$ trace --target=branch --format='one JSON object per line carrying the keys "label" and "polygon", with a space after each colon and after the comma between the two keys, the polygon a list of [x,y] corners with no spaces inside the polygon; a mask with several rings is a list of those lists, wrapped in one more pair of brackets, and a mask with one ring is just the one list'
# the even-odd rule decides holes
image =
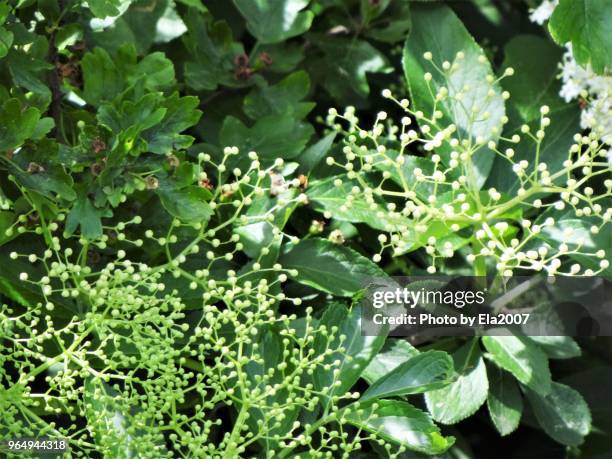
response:
{"label": "branch", "polygon": [[60,19],[52,31],[50,36],[47,60],[52,66],[48,79],[51,92],[51,101],[49,111],[55,123],[55,126],[52,134],[60,143],[67,143],[63,136],[63,129],[61,129],[62,122],[61,104],[63,96],[61,89],[60,65],[58,50],[56,44],[56,38],[57,30],[61,22],[61,17],[65,6],[63,0],[59,0]]}

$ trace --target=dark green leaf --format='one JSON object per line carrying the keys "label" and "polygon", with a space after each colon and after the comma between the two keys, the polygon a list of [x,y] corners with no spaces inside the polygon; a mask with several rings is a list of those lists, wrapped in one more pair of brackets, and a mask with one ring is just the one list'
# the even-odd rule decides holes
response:
{"label": "dark green leaf", "polygon": [[558,77],[559,70],[558,66],[562,56],[562,50],[548,40],[535,35],[517,35],[504,48],[504,60],[502,68],[512,67],[515,71],[514,75],[502,81],[503,88],[511,93],[510,103],[520,114],[522,122],[529,122],[540,118],[540,107],[547,104],[553,112],[557,109],[565,105],[563,101],[559,96],[560,85]]}
{"label": "dark green leaf", "polygon": [[[42,103],[46,106],[51,98],[51,92],[47,84],[47,78],[48,72],[51,68],[50,64],[46,61],[46,55],[48,51],[48,42],[44,37],[28,32],[20,39],[18,30],[13,29],[14,36],[13,47],[6,57],[4,62],[7,66],[13,79],[14,85],[27,89],[40,97]],[[27,45],[28,50],[26,53],[24,45]]]}
{"label": "dark green leaf", "polygon": [[[547,105],[551,108],[548,117],[552,120],[539,149],[539,162],[547,163],[547,168],[552,174],[560,170],[565,157],[558,152],[567,152],[573,143],[573,135],[579,131],[580,110],[577,104],[566,104],[559,96],[561,85],[558,78],[558,65],[563,51],[547,40],[534,35],[519,35],[511,40],[505,48],[504,68],[512,67],[516,70],[514,76],[502,80],[503,87],[511,93],[508,108],[509,122],[504,132],[504,136],[509,138],[514,134],[519,134],[519,127],[526,122],[533,132],[540,128],[540,105]],[[516,174],[512,172],[510,162],[504,158],[497,156],[486,185],[513,192],[518,188],[520,183]],[[528,160],[530,165],[528,172],[533,170],[535,162],[533,158],[536,144],[527,136],[520,143],[513,147],[515,153],[513,161]]]}
{"label": "dark green leaf", "polygon": [[160,90],[168,86],[173,82],[175,77],[173,64],[160,52],[149,54],[138,62],[136,51],[133,45],[127,43],[117,50],[116,55],[112,57],[105,49],[97,48],[84,56],[81,62],[84,83],[83,98],[89,103],[96,106],[105,101],[112,100],[127,89],[139,85],[150,91]]}
{"label": "dark green leaf", "polygon": [[4,24],[8,16],[11,11],[11,7],[6,3],[2,3],[4,4],[0,4],[0,25]]}
{"label": "dark green leaf", "polygon": [[82,236],[87,239],[96,239],[102,236],[102,229],[101,216],[103,215],[103,211],[94,207],[90,200],[85,196],[81,195],[68,215],[66,221],[65,233],[69,235],[74,233],[76,229],[80,226]]}
{"label": "dark green leaf", "polygon": [[36,304],[45,302],[40,286],[33,282],[23,282],[19,276],[21,272],[27,272],[33,279],[42,277],[42,270],[38,270],[30,263],[24,259],[10,260],[10,269],[6,269],[11,251],[21,248],[25,250],[32,250],[31,243],[30,246],[15,247],[14,245],[8,245],[0,246],[0,256],[4,263],[0,267],[0,294],[27,308],[34,308]]}
{"label": "dark green leaf", "polygon": [[276,44],[266,45],[260,47],[261,52],[259,55],[259,59],[261,59],[262,54],[265,53],[269,56],[268,64],[269,64],[267,69],[272,72],[283,73],[287,73],[293,71],[304,58],[304,50],[301,44],[290,41]]}
{"label": "dark green leaf", "polygon": [[488,367],[489,391],[487,402],[489,413],[492,421],[499,433],[503,436],[510,434],[517,429],[522,415],[523,407],[522,397],[517,384],[510,374],[495,366]]}
{"label": "dark green leaf", "polygon": [[374,358],[363,372],[362,377],[371,384],[384,376],[419,353],[417,349],[406,341],[402,339],[388,339],[381,351]]}
{"label": "dark green leaf", "polygon": [[85,382],[84,400],[85,402],[85,413],[91,424],[95,441],[101,446],[106,445],[110,453],[117,457],[131,457],[132,453],[130,450],[130,437],[127,432],[126,419],[120,409],[121,400],[118,394],[101,380],[92,378],[88,378]]}
{"label": "dark green leaf", "polygon": [[258,119],[252,127],[248,127],[235,117],[229,116],[225,119],[220,134],[220,141],[223,146],[238,146],[242,152],[256,151],[262,159],[271,160],[278,157],[286,159],[294,158],[301,153],[314,131],[310,124],[280,115],[272,115]]}
{"label": "dark green leaf", "polygon": [[[406,218],[398,214],[392,215],[384,208],[385,204],[379,200],[375,200],[373,204],[367,202],[362,192],[355,194],[351,192],[353,187],[358,186],[357,182],[349,180],[344,176],[334,176],[312,184],[308,189],[307,194],[314,208],[321,212],[327,212],[337,220],[355,223],[364,223],[373,228],[385,231],[390,231],[399,229],[401,225],[407,225]],[[335,179],[343,181],[339,187],[334,184]],[[346,199],[350,195],[352,200]]]}
{"label": "dark green leaf", "polygon": [[57,164],[50,164],[46,166],[44,171],[38,173],[32,174],[26,172],[16,171],[14,172],[17,179],[21,184],[46,196],[55,199],[57,196],[70,202],[78,197],[73,189],[73,178],[65,171],[63,167]]}
{"label": "dark green leaf", "polygon": [[300,161],[299,172],[305,174],[310,173],[325,156],[330,149],[336,136],[336,132],[332,132],[321,139],[306,149],[300,156]]}
{"label": "dark green leaf", "polygon": [[312,35],[311,39],[324,53],[324,64],[322,69],[323,83],[328,92],[336,98],[340,99],[347,95],[347,90],[351,90],[362,97],[368,96],[370,89],[367,79],[367,73],[386,73],[390,70],[388,62],[385,56],[368,42],[354,38],[334,37],[327,35]]}
{"label": "dark green leaf", "polygon": [[612,433],[612,393],[609,389],[609,385],[601,382],[612,380],[612,366],[602,362],[601,364],[593,362],[593,366],[585,365],[574,373],[568,376],[563,378],[562,382],[576,390],[582,395],[589,406],[592,416],[592,421],[593,431],[597,431],[607,433],[607,436],[601,436],[607,439]]}
{"label": "dark green leaf", "polygon": [[82,39],[83,35],[83,30],[81,24],[67,24],[59,29],[56,35],[56,45],[58,50],[62,50],[74,45],[78,40]]}
{"label": "dark green leaf", "polygon": [[572,388],[553,381],[549,395],[543,396],[529,389],[526,393],[535,415],[540,425],[548,435],[560,443],[570,446],[580,445],[591,429],[591,414],[588,406],[580,394]]}
{"label": "dark green leaf", "polygon": [[[58,147],[55,142],[47,140],[34,144],[30,143],[25,146],[10,160],[6,160],[8,169],[13,175],[18,183],[23,186],[39,193],[53,200],[59,198],[70,202],[77,198],[73,187],[74,183],[73,179],[59,162],[57,157]],[[45,130],[46,118],[36,123],[31,135],[40,135],[40,130]]]}
{"label": "dark green leaf", "polygon": [[[251,218],[260,217],[259,221],[235,227],[234,232],[240,236],[240,242],[244,244],[244,250],[246,254],[252,258],[260,257],[261,249],[272,245],[274,241],[274,237],[273,228],[276,227],[282,230],[298,203],[291,199],[295,197],[295,189],[289,189],[276,197],[265,195],[254,198],[253,202],[249,207],[245,214]],[[273,222],[267,221],[265,218],[274,207],[272,214],[274,218]],[[278,199],[282,199],[290,203],[278,207]]]}
{"label": "dark green leaf", "polygon": [[[551,120],[551,125],[545,130],[546,134],[540,146],[539,155],[539,161],[547,164],[547,169],[552,173],[559,171],[573,142],[573,136],[580,131],[580,109],[575,105],[565,105],[553,111],[548,116]],[[511,164],[507,159],[497,156],[486,184],[487,187],[495,187],[500,190],[504,190],[510,193],[519,188],[520,181],[511,168]],[[528,172],[532,171],[535,163],[534,159],[535,143],[527,137],[514,147],[515,153],[512,161],[517,162],[523,160],[529,161]],[[507,137],[519,132],[519,123],[523,122],[518,115],[513,126],[508,126],[511,130],[503,133]],[[539,118],[527,124],[533,131],[539,129],[540,123]],[[565,151],[565,155],[558,154]]]}
{"label": "dark green leaf", "polygon": [[[12,226],[15,221],[15,213],[8,211],[0,210],[0,245],[5,243],[13,237],[11,236],[7,236],[6,233],[7,230],[12,227]],[[0,191],[0,203],[1,205],[3,196],[1,190]]]}
{"label": "dark green leaf", "polygon": [[287,39],[304,33],[310,28],[314,15],[311,11],[301,11],[308,6],[309,0],[234,0],[234,3],[247,22],[247,27],[250,33],[257,38],[259,42],[264,44],[281,42]]}
{"label": "dark green leaf", "polygon": [[[502,131],[502,119],[505,114],[504,102],[499,84],[487,82],[486,77],[492,74],[491,67],[482,50],[455,14],[448,6],[437,4],[412,4],[413,29],[405,46],[403,63],[415,109],[423,112],[430,119],[434,109],[433,95],[442,87],[448,88],[448,97],[436,104],[436,109],[442,112],[443,118],[437,122],[443,126],[453,123],[458,127],[454,137],[470,140],[472,145],[481,145],[474,154],[472,161],[467,163],[466,176],[474,175],[477,185],[482,186],[491,168],[495,154],[486,148],[486,143],[490,140],[497,141]],[[458,65],[457,70],[437,71],[432,64],[423,57],[425,52],[432,52],[434,62],[440,70],[444,61]],[[437,150],[446,157],[453,149],[446,140]],[[429,83],[425,81],[424,76],[428,72],[433,76]],[[464,53],[464,59],[457,58],[458,52]],[[463,97],[459,102],[456,98],[459,92]],[[469,170],[473,163],[474,171]]]}
{"label": "dark green leaf", "polygon": [[[121,154],[131,151],[134,155],[146,150],[159,154],[168,154],[174,151],[189,147],[193,141],[193,137],[180,133],[197,123],[201,115],[201,111],[196,108],[199,102],[197,98],[191,96],[179,97],[178,92],[166,97],[158,93],[148,93],[136,101],[126,100],[119,102],[104,104],[99,108],[97,117],[100,123],[111,131],[115,136],[114,150],[118,150]],[[115,165],[115,157],[111,157],[108,164]]]}
{"label": "dark green leaf", "polygon": [[371,2],[373,1],[361,0],[360,3],[360,9],[361,19],[363,23],[367,25],[373,20],[381,16],[389,7],[392,2],[389,0],[382,0]]}
{"label": "dark green leaf", "polygon": [[34,140],[39,140],[42,138],[52,130],[55,124],[53,118],[46,117],[40,119],[37,123],[33,133],[32,132],[31,139]]}
{"label": "dark green leaf", "polygon": [[[413,172],[416,168],[420,168],[425,175],[431,176],[437,168],[431,159],[427,158],[410,155],[404,155],[402,165],[398,167],[394,162],[398,156],[398,152],[390,150],[385,153],[390,161],[384,160],[375,162],[374,167],[379,170],[388,172],[391,179],[398,185],[403,188],[407,188],[414,191],[421,199],[425,200],[434,192],[435,184],[430,182],[419,182],[416,178]],[[447,175],[447,180],[453,180],[457,174],[455,175],[450,171]]]}
{"label": "dark green leaf", "polygon": [[9,31],[2,27],[0,27],[0,59],[6,56],[13,42],[13,33]]}
{"label": "dark green leaf", "polygon": [[[42,238],[20,235],[11,240],[10,244],[0,245],[0,260],[5,261],[0,267],[0,296],[6,295],[0,302],[8,298],[18,304],[30,309],[34,308],[38,304],[44,304],[50,300],[56,307],[53,312],[54,317],[68,318],[73,317],[76,311],[74,298],[65,298],[58,294],[44,295],[38,280],[47,275],[47,271],[41,262],[31,263],[24,255],[14,260],[10,258],[10,253],[14,251],[23,255],[31,253],[41,253],[47,247],[45,242]],[[26,272],[30,280],[24,281],[20,278],[20,274]],[[43,199],[35,199],[38,204]]]}
{"label": "dark green leaf", "polygon": [[559,4],[555,9],[549,21],[549,30],[556,42],[562,45],[570,41],[572,45],[572,51],[578,63],[585,67],[589,63],[597,73],[603,74],[605,69],[610,67],[612,60],[612,43],[609,38],[612,33],[612,10],[608,0],[560,0]]}
{"label": "dark green leaf", "polygon": [[[386,335],[382,333],[376,336],[363,336],[361,330],[361,308],[357,305],[349,310],[344,304],[330,303],[325,311],[318,325],[324,326],[330,331],[334,328],[338,328],[334,338],[328,348],[336,350],[325,356],[324,364],[330,364],[332,369],[326,369],[322,366],[318,367],[314,374],[314,384],[320,390],[324,390],[327,394],[323,401],[324,406],[328,405],[331,396],[342,396],[355,384],[368,364],[379,351],[385,342]],[[328,345],[324,338],[316,337],[314,344],[314,348],[318,354],[323,354]],[[341,353],[340,348],[345,348]],[[335,361],[339,365],[333,365]]]}
{"label": "dark green leaf", "polygon": [[19,100],[14,98],[4,101],[0,107],[0,150],[5,150],[14,149],[19,146],[34,134],[40,118],[40,114],[39,110],[33,107],[24,107]]}
{"label": "dark green leaf", "polygon": [[489,386],[485,364],[476,339],[472,339],[453,354],[454,366],[458,376],[457,380],[443,388],[425,393],[425,400],[429,411],[435,420],[444,424],[454,424],[475,413],[487,399]]}
{"label": "dark green leaf", "polygon": [[147,142],[149,151],[159,154],[168,154],[175,150],[188,148],[193,142],[193,137],[180,133],[196,124],[199,120],[202,114],[197,108],[199,104],[198,98],[190,96],[180,97],[178,93],[175,93],[164,99],[164,107],[166,110],[164,116],[157,125],[143,132],[142,136]]}
{"label": "dark green leaf", "polygon": [[293,247],[286,253],[281,256],[279,261],[286,269],[298,269],[297,281],[322,291],[331,293],[335,295],[349,297],[366,287],[368,281],[375,277],[385,277],[385,273],[371,261],[348,247],[341,246],[324,239],[311,239],[302,241]]}
{"label": "dark green leaf", "polygon": [[[122,0],[119,9],[120,17],[90,20],[90,27],[94,33],[86,33],[87,41],[105,49],[110,52],[114,52],[126,43],[130,43],[134,45],[139,55],[146,55],[155,40],[163,38],[160,33],[168,23],[161,18],[168,12],[173,13],[172,2],[168,0],[159,0],[146,4],[136,0],[131,6],[132,0]],[[184,26],[181,27],[180,33],[184,32]]]}
{"label": "dark green leaf", "polygon": [[180,4],[181,3],[184,4],[197,10],[200,12],[206,12],[208,11],[206,7],[202,4],[201,0],[178,0]]}
{"label": "dark green leaf", "polygon": [[158,191],[162,204],[167,211],[172,215],[182,221],[190,223],[200,223],[205,226],[214,213],[207,201],[210,197],[210,193],[203,189],[197,186],[189,186],[184,188],[160,187]]}
{"label": "dark green leaf", "polygon": [[92,104],[96,105],[103,101],[114,97],[122,91],[124,84],[121,73],[117,71],[115,63],[109,54],[103,48],[96,48],[91,52],[86,54],[81,61],[81,68],[83,73],[84,87],[83,96],[85,100]]}
{"label": "dark green leaf", "polygon": [[504,369],[513,374],[516,379],[540,394],[545,395],[549,393],[551,385],[551,376],[548,363],[548,358],[540,348],[527,337],[509,335],[507,336],[484,336],[482,339],[483,344],[490,355],[491,360]]}
{"label": "dark green leaf", "polygon": [[310,80],[308,74],[302,70],[289,75],[275,85],[259,87],[246,96],[244,100],[244,110],[245,114],[255,120],[267,115],[278,115],[291,116],[297,119],[302,119],[311,111],[315,104],[307,102],[300,102],[305,98],[309,91],[310,87]]}
{"label": "dark green leaf", "polygon": [[529,336],[533,341],[537,343],[540,348],[546,353],[549,358],[554,359],[566,359],[578,357],[582,354],[581,349],[577,342],[572,338],[568,336]]}
{"label": "dark green leaf", "polygon": [[88,4],[91,11],[96,17],[100,18],[111,17],[119,15],[122,7],[122,3],[125,3],[125,0],[88,0],[87,4]]}
{"label": "dark green leaf", "polygon": [[358,411],[352,411],[345,415],[347,420],[358,427],[373,433],[389,441],[402,445],[411,450],[431,455],[444,453],[454,442],[454,437],[443,437],[438,428],[427,414],[406,402],[386,400],[382,400],[369,404]]}
{"label": "dark green leaf", "polygon": [[378,398],[384,398],[409,394],[421,393],[435,389],[439,389],[450,383],[454,372],[452,358],[444,351],[429,351],[423,353],[419,353],[397,367],[386,375],[375,381],[359,399],[363,402]]}
{"label": "dark green leaf", "polygon": [[166,116],[166,108],[161,106],[163,99],[159,94],[149,93],[134,102],[126,100],[113,104],[105,104],[100,107],[98,111],[97,118],[101,124],[107,128],[118,137],[125,138],[128,145],[125,149],[129,151],[132,147],[134,142],[141,132],[158,124]]}
{"label": "dark green leaf", "polygon": [[186,19],[186,24],[188,28],[188,33],[183,39],[193,58],[185,63],[185,79],[188,86],[196,90],[215,90],[219,84],[234,86],[242,84],[234,77],[234,60],[236,56],[245,54],[242,45],[233,41],[232,32],[228,24],[222,21],[214,22],[210,17],[197,14],[190,14]]}
{"label": "dark green leaf", "polygon": [[376,40],[389,43],[394,43],[398,41],[403,40],[407,37],[412,25],[412,22],[409,2],[390,2],[390,7],[386,9],[385,14],[376,18],[376,20],[371,23],[371,27],[367,30],[366,35]]}
{"label": "dark green leaf", "polygon": [[[256,352],[263,357],[260,362],[251,361],[245,367],[245,373],[252,386],[264,391],[266,386],[258,379],[266,375],[274,375],[267,380],[267,384],[281,384],[284,378],[291,371],[291,367],[284,371],[277,368],[284,361],[283,352],[286,348],[283,344],[282,338],[275,329],[266,327],[260,330],[255,341],[258,347]],[[284,435],[288,432],[299,413],[299,408],[294,405],[284,410],[285,415],[278,426],[279,419],[275,418],[270,419],[265,410],[254,407],[249,411],[250,415],[248,421],[250,427],[254,430],[260,429],[261,425],[257,421],[262,421],[271,435],[260,440],[266,451],[278,448],[278,442],[270,438],[274,435]],[[286,402],[289,392],[285,387],[266,397],[265,402],[269,407],[275,403],[281,404]]]}

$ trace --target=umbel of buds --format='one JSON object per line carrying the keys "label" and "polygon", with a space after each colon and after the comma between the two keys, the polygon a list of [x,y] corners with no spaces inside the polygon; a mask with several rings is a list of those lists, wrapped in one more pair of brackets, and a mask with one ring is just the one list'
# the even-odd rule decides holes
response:
{"label": "umbel of buds", "polygon": [[[551,166],[542,156],[547,130],[552,123],[549,106],[541,106],[538,126],[522,125],[520,134],[504,137],[497,126],[490,132],[471,135],[482,130],[479,124],[490,115],[481,107],[471,107],[471,112],[478,115],[469,118],[462,131],[443,114],[443,109],[463,111],[470,88],[452,88],[452,75],[463,65],[464,53],[458,53],[454,62],[436,63],[431,52],[423,55],[437,78],[449,82],[448,86],[430,87],[432,111],[426,113],[413,107],[407,99],[397,99],[389,89],[382,90],[382,96],[393,101],[404,114],[398,121],[390,120],[386,112],[379,112],[371,128],[361,126],[354,107],[347,107],[341,114],[335,109],[328,110],[327,125],[344,136],[343,161],[329,156],[326,163],[345,170],[333,180],[336,185],[351,190],[346,202],[348,210],[356,199],[375,209],[378,220],[385,223],[379,238],[382,250],[373,257],[378,262],[386,249],[395,257],[417,249],[424,249],[431,261],[427,271],[435,274],[438,265],[455,256],[465,257],[478,275],[485,274],[487,266],[506,276],[529,271],[544,272],[550,275],[596,275],[609,267],[607,247],[595,247],[590,238],[610,230],[612,183],[606,147],[595,132],[585,135],[576,132],[573,146],[557,153],[565,159]],[[486,155],[496,155],[506,166],[511,185],[506,189],[482,188],[476,173],[479,161]],[[485,81],[491,85],[482,103],[485,108],[495,94],[496,77],[488,75]],[[575,221],[589,221],[586,231],[575,227]],[[422,76],[428,86],[434,77],[430,72]],[[515,70],[507,68],[501,78],[512,76]],[[509,121],[504,115],[499,119],[501,127]],[[511,97],[505,90],[501,95],[504,100]],[[517,150],[531,152],[517,157]],[[590,260],[587,266],[577,260]]]}
{"label": "umbel of buds", "polygon": [[[290,458],[305,450],[317,457],[320,444],[330,444],[348,454],[376,436],[365,432],[344,436],[350,414],[359,411],[359,393],[340,391],[338,376],[346,338],[336,327],[320,323],[311,307],[302,306],[302,297],[289,297],[278,287],[300,273],[267,260],[283,238],[295,243],[271,217],[289,206],[305,205],[304,180],[284,178],[282,158],[264,168],[255,152],[249,152],[250,165],[246,169],[234,168],[228,176],[227,163],[240,152],[229,146],[218,164],[206,153],[199,154],[194,180],[210,183],[212,217],[207,224],[173,220],[166,230],[146,228],[140,216],[105,227],[105,234],[95,239],[65,234],[66,208],[50,221],[23,215],[6,231],[7,235],[28,234],[50,242],[44,250],[9,254],[15,265],[27,267],[18,277],[21,283],[43,300],[26,307],[0,303],[0,334],[3,345],[0,355],[0,390],[1,428],[8,437],[46,436],[68,438],[71,457],[208,458],[243,458],[248,444],[262,440],[275,442],[275,457]],[[265,225],[272,227],[272,239],[253,255],[253,262],[239,272],[228,267],[236,254],[245,250],[247,227]],[[153,263],[130,259],[131,250],[142,246],[162,256]],[[326,407],[316,424],[290,418],[289,414],[303,409],[314,414],[322,405]],[[236,412],[233,427],[227,428],[218,409]],[[314,373],[323,371],[332,381],[322,387],[314,386]],[[158,179],[151,174],[144,180],[148,189],[160,187]],[[280,313],[280,302],[300,313]],[[273,202],[264,212],[256,212],[262,202]],[[393,445],[392,458],[406,450]],[[323,231],[323,222],[314,222],[315,232]],[[384,438],[375,438],[382,446],[392,447]],[[52,421],[63,415],[62,423]]]}

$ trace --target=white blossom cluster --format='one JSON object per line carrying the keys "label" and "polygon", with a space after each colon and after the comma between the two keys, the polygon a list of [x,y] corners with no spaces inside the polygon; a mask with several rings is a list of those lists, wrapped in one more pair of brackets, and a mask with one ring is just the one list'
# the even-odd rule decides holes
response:
{"label": "white blossom cluster", "polygon": [[[576,62],[572,49],[571,43],[567,43],[565,53],[560,64],[562,84],[560,95],[567,102],[581,98],[587,103],[581,114],[581,128],[596,130],[600,139],[612,147],[612,77],[610,69],[606,69],[607,74],[601,75],[594,72],[590,65],[583,67]],[[541,25],[548,21],[558,3],[558,0],[544,0],[539,6],[531,11],[530,20]],[[612,149],[607,156],[612,162]]]}
{"label": "white blossom cluster", "polygon": [[542,25],[551,17],[558,3],[558,0],[543,0],[538,7],[531,10],[530,19],[533,22]]}

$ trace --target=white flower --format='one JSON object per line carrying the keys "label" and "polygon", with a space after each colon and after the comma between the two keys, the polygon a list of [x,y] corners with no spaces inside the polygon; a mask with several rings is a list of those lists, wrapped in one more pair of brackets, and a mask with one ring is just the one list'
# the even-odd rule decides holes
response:
{"label": "white flower", "polygon": [[[604,143],[612,146],[612,118],[610,114],[612,110],[612,76],[609,72],[603,75],[596,74],[589,65],[582,67],[576,61],[573,54],[571,43],[567,43],[561,66],[562,87],[559,94],[567,103],[585,94],[589,104],[581,113],[581,128],[590,129],[596,132]],[[558,0],[544,0],[539,6],[531,11],[530,20],[541,25],[549,19],[558,3]]]}
{"label": "white flower", "polygon": [[271,182],[270,189],[270,193],[272,196],[276,196],[288,190],[289,184],[285,181],[284,177],[280,174],[270,173]]}
{"label": "white flower", "polygon": [[581,127],[584,129],[591,129],[597,133],[600,136],[601,140],[609,145],[612,145],[612,97],[606,97],[604,98],[597,98],[593,99],[586,109],[583,110],[581,114]]}
{"label": "white flower", "polygon": [[541,25],[549,19],[558,3],[558,0],[545,0],[536,8],[531,10],[530,19],[531,21]]}
{"label": "white flower", "polygon": [[563,83],[559,94],[568,102],[586,93],[587,94],[588,104],[581,114],[581,128],[594,130],[603,142],[612,145],[612,118],[610,114],[612,110],[612,74],[608,73],[603,75],[596,74],[588,64],[585,69],[576,63],[570,43],[566,45],[567,50],[563,57],[560,77]]}

